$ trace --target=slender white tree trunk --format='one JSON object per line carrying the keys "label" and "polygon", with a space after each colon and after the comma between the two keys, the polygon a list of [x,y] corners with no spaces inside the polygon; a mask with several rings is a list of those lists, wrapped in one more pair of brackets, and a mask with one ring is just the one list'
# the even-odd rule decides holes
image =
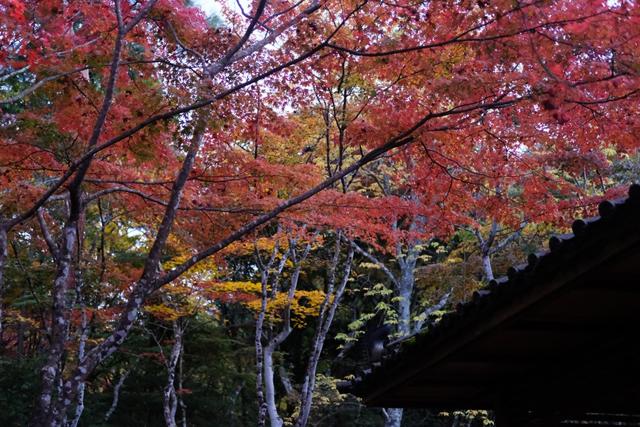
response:
{"label": "slender white tree trunk", "polygon": [[411,334],[411,303],[414,285],[414,273],[412,267],[405,264],[401,269],[401,274],[398,283],[398,287],[397,291],[399,299],[398,304],[398,333],[402,336],[407,336]]}
{"label": "slender white tree trunk", "polygon": [[263,273],[261,300],[261,309],[258,315],[256,323],[255,343],[256,359],[256,388],[258,408],[258,426],[261,427],[265,425],[266,409],[264,386],[263,366],[264,362],[264,352],[262,344],[262,338],[267,305],[267,295],[266,280]]}
{"label": "slender white tree trunk", "polygon": [[[401,337],[409,336],[414,330],[412,323],[411,307],[413,293],[415,285],[415,270],[417,262],[418,253],[416,247],[420,242],[410,242],[405,257],[398,256],[400,269],[400,276],[397,281],[399,301],[398,304],[398,332]],[[385,427],[400,427],[402,422],[403,412],[403,408],[387,408],[385,415]],[[416,219],[411,227],[413,229],[421,226],[422,220]]]}
{"label": "slender white tree trunk", "polygon": [[167,383],[164,390],[163,399],[163,413],[167,427],[177,427],[175,419],[178,405],[178,401],[175,386],[176,368],[177,368],[183,345],[183,329],[178,320],[173,322],[174,341],[169,358],[166,362],[167,366]]}
{"label": "slender white tree trunk", "polygon": [[[311,411],[317,371],[318,362],[322,353],[324,343],[331,327],[335,314],[345,290],[350,276],[354,252],[354,246],[350,246],[347,257],[345,262],[341,280],[337,288],[334,293],[335,276],[329,280],[329,285],[321,308],[313,346],[309,360],[302,389],[300,415],[296,423],[296,427],[304,427],[307,425]],[[331,269],[334,275],[338,263]],[[339,251],[338,245],[335,251]],[[330,306],[329,302],[333,296]]]}
{"label": "slender white tree trunk", "polygon": [[126,379],[130,372],[131,371],[127,371],[121,375],[117,383],[115,384],[114,389],[112,403],[109,409],[105,414],[104,421],[107,422],[113,414],[118,406],[119,400],[120,391]]}
{"label": "slender white tree trunk", "polygon": [[285,392],[287,396],[291,396],[294,392],[294,388],[290,378],[284,367],[285,366],[280,365],[278,369],[278,374],[280,378],[282,384],[285,390]]}
{"label": "slender white tree trunk", "polygon": [[403,408],[387,408],[385,411],[385,427],[400,427],[401,425],[403,414]]}
{"label": "slender white tree trunk", "polygon": [[487,282],[493,280],[494,278],[490,255],[487,250],[485,253],[483,250],[482,257],[482,266],[484,273],[485,279]]}
{"label": "slender white tree trunk", "polygon": [[[80,360],[84,357],[86,344],[89,333],[89,328],[86,310],[83,302],[81,302],[81,333],[78,351],[78,359]],[[70,422],[70,427],[77,427],[84,410],[85,381],[78,383],[78,387],[76,399],[77,401],[74,419]],[[78,300],[82,301],[82,297],[80,294],[81,290],[80,281],[78,281],[77,286]]]}
{"label": "slender white tree trunk", "polygon": [[[256,251],[256,258],[262,272],[261,287],[261,309],[258,317],[255,337],[257,365],[257,387],[259,403],[258,426],[264,425],[266,413],[269,418],[271,427],[282,427],[283,419],[279,416],[275,391],[273,354],[288,337],[292,331],[291,322],[291,305],[295,295],[300,275],[302,261],[306,259],[311,248],[311,241],[307,244],[300,258],[298,258],[296,246],[296,239],[289,238],[289,250],[284,253],[276,270],[272,273],[271,286],[271,292],[267,295],[267,286],[270,280],[269,268],[273,265],[278,251],[277,246],[275,247],[268,264],[264,265]],[[294,270],[291,275],[289,288],[287,292],[287,304],[284,309],[280,331],[269,339],[266,345],[262,345],[262,338],[268,298],[276,298],[279,292],[279,284],[280,276],[286,264],[287,259],[291,259],[294,266]]]}
{"label": "slender white tree trunk", "polygon": [[264,364],[263,368],[265,392],[265,401],[270,422],[270,427],[282,427],[283,421],[278,413],[275,392],[274,375],[273,354],[275,349],[270,344],[264,348]]}
{"label": "slender white tree trunk", "polygon": [[[187,427],[187,408],[181,393],[178,397],[178,403],[180,407],[181,413],[181,421],[182,427]],[[178,386],[179,390],[183,390],[183,373],[184,351],[184,342],[182,350],[179,360],[178,377]]]}
{"label": "slender white tree trunk", "polygon": [[4,312],[3,308],[4,302],[4,276],[8,254],[8,245],[7,230],[3,227],[0,226],[0,346],[3,342],[3,334],[4,330],[3,328],[4,324],[3,320]]}
{"label": "slender white tree trunk", "polygon": [[[58,267],[52,293],[53,304],[52,308],[50,345],[45,363],[41,370],[41,389],[38,401],[38,406],[32,424],[36,426],[58,424],[55,420],[57,417],[54,399],[57,384],[61,374],[59,369],[63,356],[67,337],[68,309],[67,293],[72,280],[73,262],[73,255],[75,251],[77,225],[76,221],[71,221],[63,228],[63,243],[58,261]],[[64,401],[62,410],[66,410],[67,405]],[[58,398],[63,397],[58,394]]]}

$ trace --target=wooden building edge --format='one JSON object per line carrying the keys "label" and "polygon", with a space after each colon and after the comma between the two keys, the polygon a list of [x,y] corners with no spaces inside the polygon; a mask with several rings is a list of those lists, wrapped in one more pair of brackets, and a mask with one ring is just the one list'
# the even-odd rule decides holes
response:
{"label": "wooden building edge", "polygon": [[623,426],[640,426],[640,277],[640,184],[629,187],[628,198],[616,201],[604,201],[599,206],[599,217],[574,221],[571,234],[551,237],[548,251],[530,255],[526,263],[509,269],[508,276],[491,282],[486,290],[475,293],[473,298],[421,333],[401,342],[400,348],[359,378],[342,385],[341,389],[361,397],[368,406],[385,407],[418,407],[443,410],[484,409],[495,411],[497,427],[598,425]]}

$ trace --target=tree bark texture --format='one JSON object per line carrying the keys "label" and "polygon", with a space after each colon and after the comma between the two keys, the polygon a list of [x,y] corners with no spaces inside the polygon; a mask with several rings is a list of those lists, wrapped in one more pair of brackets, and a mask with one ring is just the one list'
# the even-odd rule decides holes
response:
{"label": "tree bark texture", "polygon": [[[308,363],[302,390],[300,415],[296,423],[296,427],[305,427],[308,422],[313,401],[313,392],[315,388],[315,384],[317,372],[317,368],[326,338],[330,330],[335,314],[345,290],[350,276],[354,253],[354,247],[350,246],[348,251],[347,258],[344,264],[341,280],[334,292],[332,283],[335,283],[335,279],[331,280],[322,305],[311,352]],[[341,250],[338,244],[336,251]],[[331,268],[334,272],[336,268]]]}
{"label": "tree bark texture", "polygon": [[176,373],[183,346],[183,336],[184,330],[179,320],[174,320],[173,325],[174,340],[169,358],[166,360],[167,374],[167,382],[163,392],[163,413],[167,427],[177,427],[175,418],[178,406],[178,398],[175,386]]}

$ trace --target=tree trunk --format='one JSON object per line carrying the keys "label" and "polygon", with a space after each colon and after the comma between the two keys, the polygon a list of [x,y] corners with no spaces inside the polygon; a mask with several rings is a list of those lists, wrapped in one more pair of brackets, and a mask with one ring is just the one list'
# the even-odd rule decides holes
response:
{"label": "tree trunk", "polygon": [[[55,387],[61,373],[59,369],[63,356],[67,338],[68,308],[67,294],[72,277],[73,263],[73,257],[76,240],[76,221],[71,221],[66,224],[63,231],[63,242],[58,263],[57,275],[54,283],[52,295],[53,303],[52,309],[50,345],[45,363],[41,370],[41,391],[31,424],[37,426],[46,425],[55,425],[54,407]],[[65,404],[63,409],[67,409]]]}
{"label": "tree trunk", "polygon": [[421,331],[424,325],[429,319],[429,318],[435,311],[441,310],[445,307],[451,295],[452,291],[453,290],[449,290],[446,294],[443,295],[439,301],[435,304],[426,309],[422,314],[421,318],[414,323],[413,329],[414,333]]}
{"label": "tree trunk", "polygon": [[135,287],[129,299],[126,307],[120,317],[119,322],[113,332],[104,341],[87,352],[86,357],[78,364],[71,377],[64,383],[64,393],[67,399],[73,399],[79,383],[86,381],[86,379],[101,362],[115,352],[125,340],[129,332],[136,320],[142,304],[146,297],[145,288],[146,282],[139,282]]}
{"label": "tree trunk", "polygon": [[77,399],[77,404],[73,421],[68,425],[71,427],[77,427],[81,417],[84,410],[84,404],[85,384],[86,383],[82,382],[79,387],[77,394],[76,401]]}
{"label": "tree trunk", "polygon": [[[62,238],[63,243],[59,255],[56,260],[58,269],[54,283],[52,295],[53,302],[50,346],[47,359],[42,369],[41,391],[32,419],[32,425],[58,425],[64,422],[67,409],[72,402],[72,398],[66,395],[62,382],[61,364],[68,333],[68,311],[67,291],[72,278],[74,247],[75,249],[79,220],[84,208],[81,186],[93,159],[92,155],[82,163],[68,187],[69,191],[69,215],[64,227]],[[98,142],[112,102],[115,87],[124,35],[122,28],[119,28],[115,42],[110,68],[109,76],[102,104],[87,145],[88,150],[94,147]],[[56,404],[51,404],[54,396],[54,385],[58,380],[60,384]],[[120,13],[118,1],[115,5],[116,15]],[[75,383],[84,382],[86,376]]]}
{"label": "tree trunk", "polygon": [[400,427],[401,425],[403,414],[403,408],[387,408],[385,411],[385,427]]}
{"label": "tree trunk", "polygon": [[167,367],[167,383],[164,390],[163,399],[163,413],[167,427],[177,427],[175,419],[178,405],[178,401],[175,386],[175,382],[176,370],[181,353],[183,344],[183,329],[178,320],[173,321],[174,341],[169,359],[166,361]]}
{"label": "tree trunk", "polygon": [[[401,337],[409,336],[413,331],[413,326],[411,322],[411,305],[415,281],[415,270],[418,254],[416,250],[417,242],[412,242],[409,246],[403,262],[399,263],[400,267],[400,276],[398,282],[398,295],[400,299],[398,303],[398,332]],[[399,408],[386,408],[385,427],[400,427],[402,421],[403,409]]]}
{"label": "tree trunk", "polygon": [[482,256],[482,265],[485,277],[485,280],[488,282],[494,279],[494,276],[491,261],[490,255],[487,251],[483,251]]}
{"label": "tree trunk", "polygon": [[307,244],[305,250],[299,260],[296,255],[296,240],[289,238],[289,250],[285,253],[280,261],[271,283],[272,287],[270,298],[276,298],[279,291],[278,283],[288,258],[290,256],[295,268],[291,276],[289,289],[287,293],[287,304],[284,310],[283,319],[283,325],[278,333],[270,339],[266,346],[262,347],[262,334],[267,307],[267,300],[269,296],[266,291],[269,280],[269,268],[275,261],[277,253],[277,246],[275,247],[267,266],[263,265],[257,253],[257,259],[262,271],[261,288],[261,308],[256,325],[256,335],[257,379],[259,406],[259,414],[258,425],[265,425],[265,412],[268,413],[271,427],[282,427],[283,421],[278,413],[275,392],[273,354],[280,345],[287,339],[291,332],[291,304],[295,296],[301,269],[301,261],[305,259],[311,248],[311,243]]}
{"label": "tree trunk", "polygon": [[4,313],[3,309],[4,299],[4,275],[8,253],[8,242],[7,231],[4,227],[0,227],[0,345],[3,345],[4,319],[3,320]]}
{"label": "tree trunk", "polygon": [[261,427],[265,425],[266,409],[263,380],[263,373],[264,353],[262,343],[263,330],[267,304],[267,297],[266,278],[263,276],[262,285],[261,309],[258,315],[256,323],[255,341],[256,359],[256,390],[258,401],[258,426]]}
{"label": "tree trunk", "polygon": [[[81,308],[82,312],[81,317],[81,334],[77,356],[79,360],[83,360],[85,353],[85,348],[89,333],[89,328],[86,310],[82,301]],[[74,418],[70,424],[70,427],[77,427],[78,424],[84,410],[84,404],[85,384],[84,380],[77,385],[76,408]],[[79,283],[77,283],[77,291],[78,295],[77,297],[81,302],[83,297],[80,295],[81,289]]]}
{"label": "tree trunk", "polygon": [[264,348],[264,364],[263,368],[264,376],[265,398],[265,402],[270,422],[271,427],[282,427],[283,421],[278,413],[275,393],[274,374],[273,355],[275,348],[269,345]]}
{"label": "tree trunk", "polygon": [[142,305],[148,296],[160,286],[156,282],[159,272],[160,258],[174,222],[182,196],[184,188],[194,164],[206,131],[206,124],[203,113],[196,121],[189,149],[171,189],[171,195],[155,239],[147,257],[141,278],[134,286],[133,291],[129,296],[125,310],[121,314],[114,330],[107,338],[88,352],[86,357],[77,366],[70,379],[66,381],[64,388],[65,400],[74,399],[78,383],[84,381],[100,363],[114,353],[122,344],[128,335],[139,314]]}
{"label": "tree trunk", "polygon": [[[187,427],[187,413],[186,411],[187,407],[181,394],[178,395],[178,402],[181,412],[181,421],[182,427]],[[180,354],[178,372],[178,386],[179,390],[183,390],[183,371],[184,349],[184,343],[183,345],[182,351]]]}
{"label": "tree trunk", "polygon": [[401,273],[398,290],[397,289],[399,299],[398,304],[398,332],[401,337],[410,335],[411,331],[411,302],[414,284],[413,269],[410,270],[405,267]]}
{"label": "tree trunk", "polygon": [[285,390],[285,392],[287,396],[291,396],[294,392],[294,388],[290,378],[284,367],[285,366],[280,365],[278,369],[278,374],[280,378],[282,384]]}
{"label": "tree trunk", "polygon": [[302,390],[300,415],[296,423],[296,427],[304,427],[307,425],[311,410],[317,370],[317,366],[322,352],[324,343],[332,324],[335,313],[339,305],[350,276],[354,252],[354,247],[350,246],[341,281],[333,296],[333,301],[327,311],[326,307],[333,293],[333,289],[328,289],[323,303],[312,350],[309,360]]}
{"label": "tree trunk", "polygon": [[104,421],[107,422],[113,414],[118,406],[119,400],[120,391],[130,371],[127,371],[121,375],[117,383],[115,384],[114,389],[112,403],[104,418]]}
{"label": "tree trunk", "polygon": [[[417,247],[420,241],[412,241],[407,244],[407,250],[404,258],[401,254],[397,254],[399,261],[400,276],[397,282],[398,289],[397,290],[400,299],[398,307],[398,332],[401,337],[410,335],[413,331],[411,309],[412,299],[415,283],[415,270],[419,254]],[[418,218],[411,223],[410,231],[415,231],[423,227],[424,219]]]}

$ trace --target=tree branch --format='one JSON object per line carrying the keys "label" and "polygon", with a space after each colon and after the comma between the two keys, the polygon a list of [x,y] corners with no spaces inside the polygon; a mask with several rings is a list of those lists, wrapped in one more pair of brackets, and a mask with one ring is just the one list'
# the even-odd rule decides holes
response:
{"label": "tree branch", "polygon": [[45,241],[55,261],[59,258],[59,249],[52,236],[49,229],[45,219],[44,214],[42,209],[38,209],[37,214],[37,218]]}
{"label": "tree branch", "polygon": [[380,261],[374,256],[362,248],[353,240],[349,240],[349,242],[356,252],[360,254],[370,261],[375,264],[384,272],[394,285],[398,286],[398,281],[394,274],[388,269],[384,263]]}

